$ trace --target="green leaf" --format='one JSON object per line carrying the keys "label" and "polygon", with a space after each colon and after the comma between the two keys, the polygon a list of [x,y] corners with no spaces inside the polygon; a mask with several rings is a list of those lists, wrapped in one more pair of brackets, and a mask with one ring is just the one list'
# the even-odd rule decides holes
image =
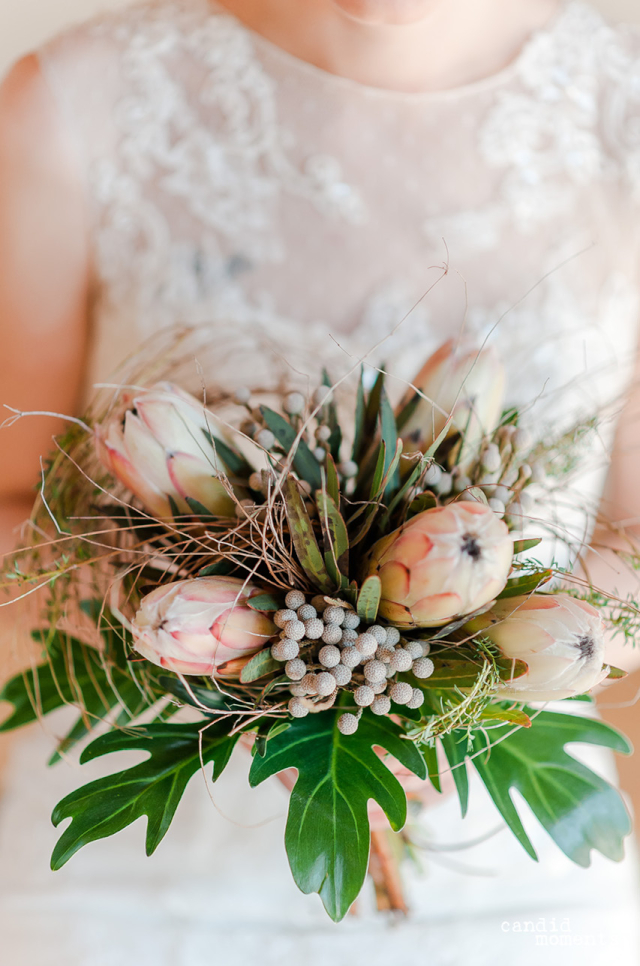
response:
{"label": "green leaf", "polygon": [[530,728],[532,724],[531,718],[522,710],[515,708],[508,708],[496,706],[489,706],[482,711],[481,721],[498,721],[526,728]]}
{"label": "green leaf", "polygon": [[255,610],[271,612],[281,609],[282,605],[272,594],[265,592],[250,598],[247,601],[248,606]]}
{"label": "green leaf", "polygon": [[[432,689],[447,689],[470,688],[474,686],[481,671],[484,666],[484,661],[467,654],[460,649],[453,648],[437,652],[432,652],[431,657],[434,663],[434,671],[428,679],[417,679],[417,686],[428,693]],[[512,680],[526,673],[528,668],[525,662],[502,657],[494,660],[502,680]]]}
{"label": "green leaf", "polygon": [[371,624],[376,620],[380,602],[382,590],[381,579],[376,575],[371,575],[365,579],[360,589],[357,602],[357,612],[361,619]]}
{"label": "green leaf", "polygon": [[384,390],[385,375],[385,371],[380,371],[366,401],[365,410],[364,433],[364,438],[363,442],[365,449],[373,437],[379,420],[382,394]]}
{"label": "green leaf", "polygon": [[488,753],[473,757],[473,763],[503,817],[525,849],[533,858],[537,856],[510,795],[510,790],[515,789],[521,794],[539,821],[562,851],[579,866],[587,867],[590,863],[590,853],[593,848],[616,862],[623,857],[623,838],[631,833],[630,818],[619,791],[565,751],[566,744],[576,742],[603,746],[624,754],[630,753],[631,747],[625,737],[604,722],[583,716],[529,711],[534,720],[531,729],[520,728],[505,739],[503,728],[492,729],[474,737],[474,751],[480,750],[486,741],[490,742]]}
{"label": "green leaf", "polygon": [[142,816],[147,816],[146,850],[148,855],[153,853],[166,833],[188,782],[201,767],[200,752],[204,763],[214,762],[213,781],[217,779],[226,766],[238,736],[229,737],[230,720],[203,728],[201,736],[198,724],[158,724],[136,729],[135,733],[112,732],[98,738],[84,750],[81,759],[83,763],[112,752],[133,750],[142,750],[148,753],[148,759],[134,766],[92,782],[64,798],[54,809],[52,820],[56,827],[67,818],[72,820],[59,839],[52,856],[51,865],[54,870],[59,869],[84,845],[119,832]]}
{"label": "green leaf", "polygon": [[513,578],[508,581],[503,591],[499,594],[497,599],[504,599],[533,593],[537,588],[546,583],[553,577],[553,570],[545,570],[522,576],[517,578]]}
{"label": "green leaf", "polygon": [[620,680],[625,678],[628,676],[629,672],[619,668],[610,665],[608,676],[607,674],[607,679],[614,680]]}
{"label": "green leaf", "polygon": [[267,426],[274,434],[287,454],[291,453],[295,446],[292,458],[293,465],[300,478],[309,483],[313,489],[319,489],[322,485],[320,465],[306,443],[301,439],[296,442],[298,434],[292,425],[284,418],[267,407],[261,406],[261,412]]}
{"label": "green leaf", "polygon": [[247,479],[253,471],[253,468],[243,455],[239,453],[222,440],[205,431],[205,435],[218,454],[228,470],[233,475]]}
{"label": "green leaf", "polygon": [[[388,505],[387,509],[379,521],[379,528],[384,533],[388,528],[391,517],[397,507],[408,495],[411,490],[417,482],[424,471],[424,467],[421,461],[414,468]],[[433,501],[432,506],[436,505],[435,497],[432,497]]]}
{"label": "green leaf", "polygon": [[204,520],[214,520],[219,519],[210,510],[198,501],[192,498],[187,496],[185,500],[193,514]]}
{"label": "green leaf", "polygon": [[469,785],[466,761],[467,756],[468,736],[466,731],[460,732],[455,731],[441,737],[441,743],[446,756],[457,791],[460,803],[462,818],[466,816],[468,808],[469,792]]}
{"label": "green leaf", "polygon": [[363,379],[363,368],[361,367],[356,399],[356,407],[354,421],[354,441],[352,453],[352,459],[358,463],[366,444],[365,421],[365,403]]}
{"label": "green leaf", "polygon": [[349,539],[346,525],[334,501],[326,492],[317,491],[315,495],[316,503],[324,537],[326,553],[332,558],[335,569],[338,586],[342,584],[340,574],[348,575],[348,561]]}
{"label": "green leaf", "polygon": [[340,506],[340,487],[337,469],[335,462],[331,454],[327,454],[325,466],[326,474],[326,490],[328,494],[336,504],[336,508]]}
{"label": "green leaf", "polygon": [[231,710],[234,705],[233,699],[222,693],[213,683],[209,688],[189,683],[188,689],[177,677],[172,677],[168,675],[160,675],[157,682],[167,694],[172,694],[185,704],[200,710],[206,709],[210,711]]}
{"label": "green leaf", "polygon": [[359,893],[366,875],[370,841],[367,802],[372,798],[383,808],[393,829],[400,830],[406,821],[406,795],[399,782],[373,750],[374,745],[383,748],[419,777],[426,778],[425,762],[414,743],[402,739],[403,731],[388,717],[377,717],[365,710],[356,735],[342,736],[336,723],[343,708],[295,720],[287,731],[269,740],[264,758],[254,757],[250,774],[250,784],[255,787],[269,777],[291,767],[298,769],[298,777],[291,794],[285,841],[294,880],[304,893],[318,892],[333,921],[342,920]]}
{"label": "green leaf", "polygon": [[68,733],[61,741],[50,763],[54,763],[63,751],[67,751],[116,709],[121,709],[115,723],[121,724],[129,721],[149,706],[151,700],[145,698],[127,667],[123,643],[120,655],[105,654],[75,639],[58,632],[36,631],[32,636],[47,647],[47,660],[40,665],[15,677],[7,683],[0,694],[0,699],[11,703],[14,710],[0,726],[0,732],[8,732],[32,722],[64,705],[76,706],[81,713]]}
{"label": "green leaf", "polygon": [[423,744],[420,749],[425,759],[427,770],[427,776],[435,790],[441,793],[442,791],[437,752],[436,747],[431,745]]}
{"label": "green leaf", "polygon": [[[334,460],[339,459],[339,454],[342,441],[342,431],[338,415],[337,407],[332,393],[326,406],[326,421],[331,431],[331,435],[328,442],[330,454]],[[332,388],[333,384],[327,370],[323,368],[323,374],[322,385]]]}
{"label": "green leaf", "polygon": [[381,437],[386,446],[385,477],[386,481],[384,489],[384,493],[391,493],[398,489],[399,483],[399,476],[397,472],[397,468],[402,451],[402,441],[398,439],[395,417],[386,392],[382,387],[380,395],[380,429]]}
{"label": "green leaf", "polygon": [[324,560],[316,539],[311,522],[294,478],[288,476],[283,489],[288,523],[297,556],[302,567],[310,579],[324,592],[329,593],[333,590],[332,582],[327,572]]}
{"label": "green leaf", "polygon": [[236,566],[233,562],[227,561],[222,561],[203,567],[198,573],[198,577],[217,576],[225,576],[233,572]]}
{"label": "green leaf", "polygon": [[240,675],[240,681],[244,684],[249,684],[274,671],[279,669],[282,665],[271,656],[270,649],[267,648],[255,655],[243,668]]}
{"label": "green leaf", "polygon": [[534,548],[542,542],[542,538],[532,538],[530,539],[526,539],[514,541],[514,555],[517,555],[526,551]]}
{"label": "green leaf", "polygon": [[430,492],[426,492],[421,494],[410,503],[408,510],[408,519],[426,510],[436,507],[438,502],[434,494]]}

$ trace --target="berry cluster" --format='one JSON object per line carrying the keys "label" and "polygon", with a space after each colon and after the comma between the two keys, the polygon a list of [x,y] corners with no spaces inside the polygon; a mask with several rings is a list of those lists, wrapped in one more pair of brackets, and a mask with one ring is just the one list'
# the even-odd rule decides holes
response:
{"label": "berry cluster", "polygon": [[398,674],[412,671],[417,678],[426,679],[434,672],[434,663],[428,656],[430,646],[428,642],[404,639],[396,627],[377,624],[362,629],[360,618],[348,604],[316,595],[309,604],[304,593],[295,590],[288,593],[285,599],[286,608],[276,612],[274,622],[281,629],[280,638],[271,648],[272,657],[285,665],[285,673],[291,682],[288,709],[294,718],[304,717],[311,711],[325,710],[335,702],[341,688],[352,692],[357,714],[345,713],[339,718],[338,726],[343,735],[356,732],[363,707],[370,707],[374,714],[385,715],[391,711],[391,701],[415,710],[424,703],[424,692],[405,681],[398,681]]}

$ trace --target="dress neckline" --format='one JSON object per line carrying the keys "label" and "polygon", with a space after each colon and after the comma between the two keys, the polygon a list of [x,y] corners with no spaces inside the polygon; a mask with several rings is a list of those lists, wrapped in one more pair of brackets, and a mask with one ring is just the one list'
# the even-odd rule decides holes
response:
{"label": "dress neckline", "polygon": [[571,14],[578,9],[591,10],[582,0],[562,0],[558,8],[544,25],[532,31],[512,60],[501,69],[475,81],[442,90],[407,92],[369,85],[326,70],[296,56],[248,26],[216,0],[207,0],[210,9],[234,22],[250,39],[256,50],[261,49],[273,59],[282,62],[290,72],[295,70],[326,84],[368,97],[409,104],[422,104],[459,98],[485,92],[506,83],[518,74],[521,65],[531,52],[541,41],[550,39],[561,33]]}

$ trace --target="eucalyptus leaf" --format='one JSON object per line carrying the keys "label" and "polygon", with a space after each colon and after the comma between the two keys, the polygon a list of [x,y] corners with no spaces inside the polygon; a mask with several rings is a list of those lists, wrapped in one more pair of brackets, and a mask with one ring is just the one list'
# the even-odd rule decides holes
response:
{"label": "eucalyptus leaf", "polygon": [[270,649],[268,648],[253,656],[241,671],[240,680],[242,684],[249,684],[279,669],[282,665],[271,656]]}
{"label": "eucalyptus leaf", "polygon": [[390,718],[373,716],[368,710],[363,713],[357,733],[346,737],[338,731],[337,722],[344,707],[295,720],[287,730],[269,740],[264,758],[254,757],[250,774],[250,785],[256,786],[271,776],[292,767],[297,769],[298,776],[291,794],[285,841],[294,880],[304,893],[318,892],[329,915],[337,922],[343,918],[358,895],[366,876],[370,839],[367,805],[369,799],[375,800],[385,812],[393,829],[400,830],[406,821],[406,795],[397,779],[373,750],[375,746],[385,749],[420,778],[426,778],[425,762],[414,743],[403,739],[403,732]]}
{"label": "eucalyptus leaf", "polygon": [[361,586],[358,596],[357,603],[357,612],[361,619],[370,624],[376,620],[382,592],[382,586],[380,578],[376,575],[371,575],[365,579]]}
{"label": "eucalyptus leaf", "polygon": [[272,612],[281,609],[282,605],[274,595],[265,592],[254,596],[248,599],[246,603],[251,609],[268,612]]}
{"label": "eucalyptus leaf", "polygon": [[231,574],[236,569],[236,565],[231,561],[226,560],[207,565],[198,572],[198,577],[219,576],[225,576]]}
{"label": "eucalyptus leaf", "polygon": [[348,575],[348,562],[349,538],[346,525],[334,501],[326,492],[317,491],[315,495],[316,503],[325,541],[326,552],[331,555],[337,572],[337,583],[341,584],[340,574]]}
{"label": "eucalyptus leaf", "polygon": [[512,578],[508,581],[502,592],[498,595],[498,599],[503,599],[531,594],[551,579],[553,575],[553,570],[544,570],[530,574],[526,574],[520,577]]}

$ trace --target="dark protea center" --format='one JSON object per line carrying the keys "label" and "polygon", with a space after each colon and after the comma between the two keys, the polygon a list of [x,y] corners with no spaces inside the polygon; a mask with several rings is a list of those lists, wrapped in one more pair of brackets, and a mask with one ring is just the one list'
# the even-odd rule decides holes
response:
{"label": "dark protea center", "polygon": [[586,661],[591,660],[595,653],[596,647],[593,638],[586,634],[577,641],[577,646],[580,652],[580,657]]}
{"label": "dark protea center", "polygon": [[461,548],[463,553],[467,554],[475,561],[479,560],[483,554],[479,543],[476,537],[470,533],[463,534]]}

